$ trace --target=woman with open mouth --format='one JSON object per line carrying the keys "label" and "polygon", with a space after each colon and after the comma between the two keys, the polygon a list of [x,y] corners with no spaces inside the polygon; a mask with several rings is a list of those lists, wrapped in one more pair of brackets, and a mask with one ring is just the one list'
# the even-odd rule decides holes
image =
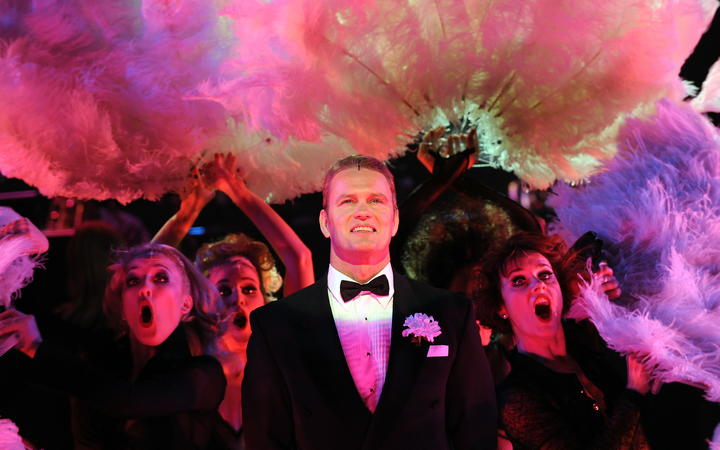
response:
{"label": "woman with open mouth", "polygon": [[246,352],[251,330],[249,317],[252,311],[268,302],[275,300],[275,295],[282,284],[282,279],[276,269],[273,257],[266,245],[243,234],[231,234],[219,241],[205,245],[198,250],[196,257],[196,264],[202,272],[216,288],[228,312],[225,330],[218,338],[218,345],[224,351],[220,359],[223,366],[227,382],[224,398],[219,408],[220,417],[216,425],[216,432],[228,448],[242,448],[242,424],[241,387],[244,370],[247,360]]}
{"label": "woman with open mouth", "polygon": [[32,374],[44,384],[68,393],[102,415],[116,418],[104,430],[107,445],[117,448],[161,448],[194,449],[209,448],[213,437],[208,431],[224,393],[226,383],[222,367],[216,356],[219,352],[215,335],[222,330],[217,319],[224,315],[215,289],[187,258],[174,248],[160,244],[146,244],[119,254],[117,263],[110,267],[112,275],[105,294],[104,306],[109,322],[118,332],[129,339],[133,366],[126,377],[107,372],[42,339],[33,316],[15,312],[12,318],[0,321],[0,334],[17,333],[19,341],[16,347],[32,359]]}
{"label": "woman with open mouth", "polygon": [[242,427],[241,384],[247,359],[246,350],[251,331],[249,318],[252,311],[266,303],[274,300],[282,286],[284,297],[315,282],[311,253],[291,227],[262,199],[248,189],[243,179],[235,157],[231,154],[215,154],[213,159],[197,171],[193,189],[182,199],[180,210],[160,230],[152,241],[178,246],[216,190],[224,192],[233,202],[256,226],[281,260],[285,268],[284,281],[276,269],[274,258],[268,246],[241,233],[228,235],[219,241],[203,245],[196,253],[195,264],[217,289],[221,306],[227,313],[222,319],[225,324],[224,331],[218,337],[218,346],[222,351],[219,357],[227,380],[227,385],[214,431],[225,448],[244,449]]}
{"label": "woman with open mouth", "polygon": [[[649,390],[651,379],[648,371],[636,358],[629,356],[626,360],[606,346],[589,322],[576,323],[562,318],[572,299],[573,285],[585,271],[585,262],[574,253],[569,253],[560,237],[521,233],[511,237],[503,247],[490,257],[484,267],[484,285],[474,297],[481,323],[514,338],[516,347],[509,356],[511,372],[498,387],[498,402],[502,441],[507,438],[515,449],[554,448],[612,448],[633,449],[648,448],[645,432],[639,422],[643,397]],[[610,268],[603,264],[599,270],[605,281],[603,287],[610,298],[619,296],[619,288]]]}

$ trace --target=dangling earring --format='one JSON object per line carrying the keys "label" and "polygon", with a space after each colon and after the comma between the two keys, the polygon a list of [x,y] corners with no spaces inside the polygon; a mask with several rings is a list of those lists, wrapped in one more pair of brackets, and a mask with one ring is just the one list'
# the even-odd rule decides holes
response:
{"label": "dangling earring", "polygon": [[500,316],[501,318],[505,320],[509,318],[507,317],[509,317],[507,313],[502,313]]}

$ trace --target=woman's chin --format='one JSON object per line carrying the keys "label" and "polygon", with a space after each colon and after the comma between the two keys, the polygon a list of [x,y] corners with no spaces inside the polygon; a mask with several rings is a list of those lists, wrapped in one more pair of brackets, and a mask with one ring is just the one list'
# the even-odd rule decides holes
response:
{"label": "woman's chin", "polygon": [[146,346],[155,347],[161,345],[167,338],[167,336],[162,336],[157,333],[136,333],[135,337],[137,341]]}
{"label": "woman's chin", "polygon": [[231,328],[222,336],[221,341],[226,349],[231,352],[245,351],[246,350],[250,335],[250,333],[244,330],[234,329]]}

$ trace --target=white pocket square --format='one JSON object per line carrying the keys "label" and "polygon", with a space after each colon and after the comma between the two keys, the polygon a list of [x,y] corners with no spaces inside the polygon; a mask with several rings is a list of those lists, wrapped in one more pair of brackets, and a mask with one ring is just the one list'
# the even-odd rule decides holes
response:
{"label": "white pocket square", "polygon": [[449,353],[449,349],[448,345],[430,345],[428,349],[427,357],[447,357]]}

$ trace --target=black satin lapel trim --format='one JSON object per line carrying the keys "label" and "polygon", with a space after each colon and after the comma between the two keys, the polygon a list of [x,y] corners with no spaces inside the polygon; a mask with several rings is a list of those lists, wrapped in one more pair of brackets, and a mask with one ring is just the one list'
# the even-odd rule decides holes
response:
{"label": "black satin lapel trim", "polygon": [[394,273],[394,283],[395,291],[393,301],[393,311],[391,345],[387,373],[380,399],[373,418],[373,429],[384,424],[393,423],[392,418],[396,417],[414,386],[416,375],[427,351],[427,345],[419,346],[413,344],[409,338],[402,336],[403,324],[406,318],[410,315],[421,311],[421,303],[415,296],[407,279],[398,273]]}
{"label": "black satin lapel trim", "polygon": [[304,303],[298,306],[301,312],[300,316],[304,332],[298,338],[301,342],[299,347],[303,349],[302,359],[305,363],[308,373],[323,397],[323,401],[334,406],[333,410],[337,411],[338,416],[344,420],[357,420],[361,419],[369,421],[370,417],[370,412],[365,406],[357,390],[349,370],[339,338],[328,299],[327,276],[323,276],[303,299],[290,299],[290,301],[298,301]]}

